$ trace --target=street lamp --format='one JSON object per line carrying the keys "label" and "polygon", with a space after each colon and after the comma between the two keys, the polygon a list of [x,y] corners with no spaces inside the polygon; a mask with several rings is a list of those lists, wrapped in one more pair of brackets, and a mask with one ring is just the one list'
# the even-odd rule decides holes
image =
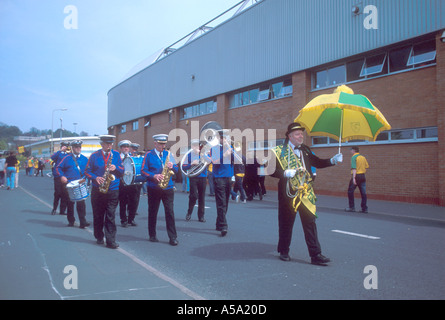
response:
{"label": "street lamp", "polygon": [[74,133],[76,133],[76,127],[78,123],[76,121],[74,124],[73,122],[74,128]]}
{"label": "street lamp", "polygon": [[53,154],[54,150],[54,144],[53,140],[54,136],[53,134],[54,128],[54,112],[57,111],[66,111],[69,109],[65,108],[61,108],[57,109],[53,109],[52,112],[52,117],[51,134],[51,142],[50,153],[50,157]]}

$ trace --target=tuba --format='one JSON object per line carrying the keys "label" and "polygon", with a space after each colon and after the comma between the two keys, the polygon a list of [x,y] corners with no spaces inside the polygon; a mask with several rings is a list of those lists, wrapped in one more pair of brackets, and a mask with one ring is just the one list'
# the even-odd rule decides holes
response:
{"label": "tuba", "polygon": [[211,163],[207,158],[207,157],[211,149],[219,144],[219,132],[223,130],[223,129],[219,123],[215,121],[210,121],[205,124],[201,129],[200,134],[201,140],[204,143],[201,143],[199,155],[199,163],[191,166],[188,170],[184,170],[183,167],[188,158],[188,155],[194,150],[191,149],[185,153],[180,163],[180,166],[182,173],[189,177],[195,177],[202,173],[206,167]]}

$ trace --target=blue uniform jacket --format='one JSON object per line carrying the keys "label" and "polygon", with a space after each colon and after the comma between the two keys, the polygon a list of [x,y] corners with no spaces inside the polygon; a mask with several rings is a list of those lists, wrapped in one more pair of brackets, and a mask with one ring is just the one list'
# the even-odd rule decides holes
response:
{"label": "blue uniform jacket", "polygon": [[[164,150],[162,153],[162,162],[156,153],[155,149],[147,152],[143,160],[141,174],[148,178],[147,185],[148,188],[159,188],[158,183],[154,178],[154,174],[161,174],[165,163],[168,152]],[[175,161],[173,156],[170,153],[170,157],[169,161],[173,163],[173,167],[172,169],[177,175],[178,171],[178,166]],[[174,186],[174,182],[172,178],[171,178],[166,189],[172,189]]]}
{"label": "blue uniform jacket", "polygon": [[211,148],[211,156],[213,164],[213,178],[227,177],[231,178],[234,174],[233,161],[234,163],[234,156],[232,152],[231,156],[223,157],[224,152],[228,149],[224,148],[220,145]]}
{"label": "blue uniform jacket", "polygon": [[[188,156],[182,167],[184,171],[185,171],[191,168],[191,163],[196,160],[198,160],[200,159],[200,155],[193,152],[189,152]],[[207,167],[197,176],[195,177],[207,177]]]}
{"label": "blue uniform jacket", "polygon": [[[101,149],[91,154],[86,167],[85,174],[87,178],[93,181],[93,187],[98,188],[99,186],[96,181],[96,177],[104,175],[107,162],[103,153],[102,149]],[[122,177],[124,170],[120,156],[119,152],[112,150],[113,155],[112,164],[116,166],[116,170],[111,173],[115,175],[116,179],[110,183],[109,190],[119,190],[120,177]]]}
{"label": "blue uniform jacket", "polygon": [[[55,177],[60,177],[65,176],[69,182],[80,179],[85,178],[85,171],[88,160],[88,158],[81,154],[77,160],[78,168],[74,159],[74,154],[67,154],[59,163],[55,168]],[[79,171],[80,168],[80,173]]]}
{"label": "blue uniform jacket", "polygon": [[56,176],[56,167],[60,162],[67,154],[66,152],[63,152],[60,150],[56,152],[51,156],[51,160],[53,161],[52,173],[55,178]]}

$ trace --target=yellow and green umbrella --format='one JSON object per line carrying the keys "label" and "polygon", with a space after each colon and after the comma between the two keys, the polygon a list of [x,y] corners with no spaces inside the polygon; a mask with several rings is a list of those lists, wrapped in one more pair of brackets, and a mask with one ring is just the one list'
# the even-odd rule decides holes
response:
{"label": "yellow and green umbrella", "polygon": [[310,136],[327,136],[335,139],[339,141],[339,146],[343,142],[355,139],[361,139],[375,141],[380,132],[391,129],[391,127],[383,115],[371,102],[367,97],[354,93],[349,87],[342,85],[335,90],[334,93],[321,95],[313,99],[300,111],[298,116],[294,121],[300,123],[307,131]]}

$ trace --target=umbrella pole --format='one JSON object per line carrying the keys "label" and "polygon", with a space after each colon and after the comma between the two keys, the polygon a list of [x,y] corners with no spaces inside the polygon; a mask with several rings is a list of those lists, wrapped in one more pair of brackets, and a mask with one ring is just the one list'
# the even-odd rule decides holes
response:
{"label": "umbrella pole", "polygon": [[341,149],[342,137],[343,119],[343,115],[344,111],[345,110],[341,109],[341,116],[340,129],[339,142],[339,146],[338,153],[341,153]]}

